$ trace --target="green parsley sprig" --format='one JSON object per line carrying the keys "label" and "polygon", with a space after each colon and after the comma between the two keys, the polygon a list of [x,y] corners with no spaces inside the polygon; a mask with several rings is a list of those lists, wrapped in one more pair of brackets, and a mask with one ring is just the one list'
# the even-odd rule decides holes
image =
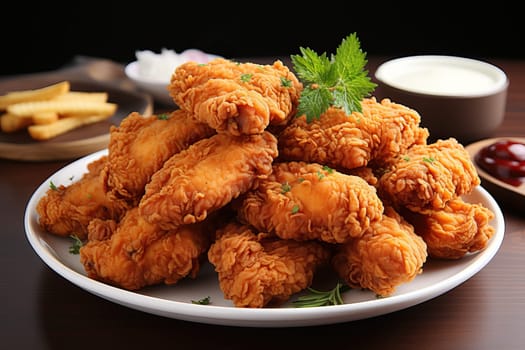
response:
{"label": "green parsley sprig", "polygon": [[367,63],[366,55],[361,49],[356,33],[352,33],[342,40],[335,54],[328,58],[325,52],[320,55],[311,49],[300,47],[301,55],[291,55],[293,67],[304,86],[303,90],[299,99],[298,116],[305,115],[308,123],[318,118],[331,106],[342,108],[348,114],[357,111],[361,111],[361,100],[370,94],[378,85],[372,82],[365,67]]}

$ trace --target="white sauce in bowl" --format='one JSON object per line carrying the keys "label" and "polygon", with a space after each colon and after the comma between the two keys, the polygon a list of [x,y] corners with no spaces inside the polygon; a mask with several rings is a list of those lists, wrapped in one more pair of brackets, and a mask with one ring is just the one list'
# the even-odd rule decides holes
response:
{"label": "white sauce in bowl", "polygon": [[488,63],[477,60],[452,56],[428,55],[430,56],[411,56],[388,61],[379,66],[375,74],[378,80],[396,88],[418,93],[448,96],[471,96],[491,94],[505,88],[507,84],[507,77],[502,70]]}
{"label": "white sauce in bowl", "polygon": [[209,54],[197,49],[187,49],[179,54],[173,50],[163,48],[160,53],[156,53],[150,50],[136,51],[136,61],[138,65],[136,74],[138,78],[150,83],[157,83],[168,84],[176,67],[183,63],[191,60],[200,63],[206,63],[221,56]]}

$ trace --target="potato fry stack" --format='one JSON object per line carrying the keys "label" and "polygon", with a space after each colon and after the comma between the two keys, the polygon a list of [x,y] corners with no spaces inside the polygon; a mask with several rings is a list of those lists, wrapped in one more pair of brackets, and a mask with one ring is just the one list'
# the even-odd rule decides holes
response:
{"label": "potato fry stack", "polygon": [[12,91],[0,96],[0,127],[3,132],[10,133],[27,128],[30,136],[36,140],[47,140],[82,126],[102,121],[107,119],[114,115],[117,109],[117,104],[108,102],[108,92],[94,92],[72,91],[70,82],[66,80],[37,89]]}

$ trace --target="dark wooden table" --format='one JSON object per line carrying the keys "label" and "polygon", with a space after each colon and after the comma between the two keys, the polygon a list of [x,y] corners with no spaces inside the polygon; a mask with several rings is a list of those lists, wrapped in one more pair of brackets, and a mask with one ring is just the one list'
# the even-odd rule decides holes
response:
{"label": "dark wooden table", "polygon": [[[26,162],[0,159],[0,274],[2,278],[0,285],[0,349],[166,349],[233,349],[312,348],[377,349],[522,349],[525,345],[525,215],[522,208],[503,207],[506,227],[504,240],[499,251],[486,267],[462,284],[439,297],[401,311],[362,320],[330,325],[301,328],[248,328],[211,325],[182,321],[141,312],[113,303],[87,292],[58,275],[44,264],[35,253],[26,239],[23,222],[24,209],[33,191],[49,176],[71,161]],[[525,136],[525,61],[491,60],[508,74],[510,81],[507,110],[504,122],[493,136]],[[372,73],[381,58],[369,58]]]}

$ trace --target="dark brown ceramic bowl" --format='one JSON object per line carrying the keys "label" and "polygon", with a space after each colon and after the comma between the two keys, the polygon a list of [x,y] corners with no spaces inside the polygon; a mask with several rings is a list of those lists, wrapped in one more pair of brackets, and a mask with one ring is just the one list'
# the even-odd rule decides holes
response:
{"label": "dark brown ceramic bowl", "polygon": [[400,103],[417,111],[421,116],[421,125],[429,129],[431,140],[454,137],[464,144],[490,137],[503,120],[506,106],[507,90],[509,82],[505,73],[499,68],[489,63],[473,59],[453,56],[431,55],[422,55],[397,58],[382,63],[377,69],[374,76],[378,83],[376,94],[377,99],[389,98],[393,102]]}
{"label": "dark brown ceramic bowl", "polygon": [[502,204],[507,209],[515,210],[522,214],[525,203],[525,182],[513,185],[499,179],[483,169],[475,160],[476,156],[482,149],[499,141],[505,140],[509,140],[525,144],[525,137],[512,137],[499,137],[480,140],[465,146],[465,148],[469,154],[474,164],[481,179],[482,186],[494,196],[500,204]]}

